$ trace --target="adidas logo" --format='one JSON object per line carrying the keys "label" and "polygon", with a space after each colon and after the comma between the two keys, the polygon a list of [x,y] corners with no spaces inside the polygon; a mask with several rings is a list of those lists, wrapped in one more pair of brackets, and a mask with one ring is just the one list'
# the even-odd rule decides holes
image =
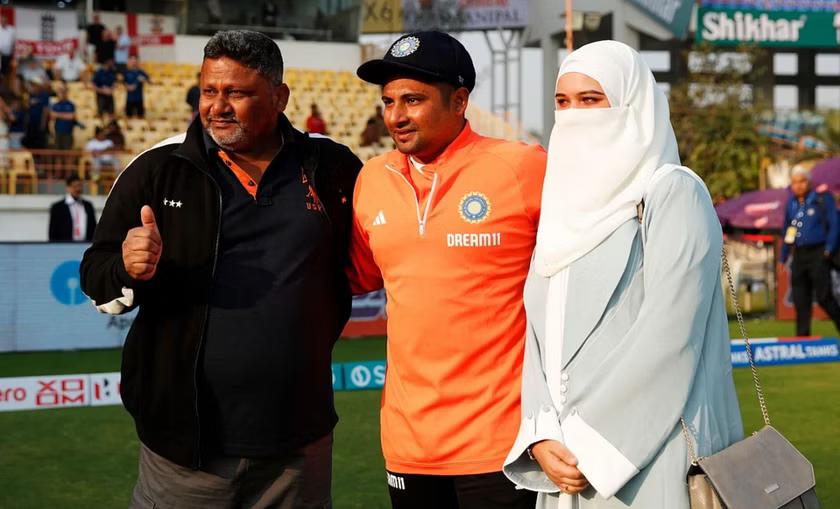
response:
{"label": "adidas logo", "polygon": [[382,225],[386,224],[386,220],[384,214],[384,213],[381,209],[372,223],[373,226]]}

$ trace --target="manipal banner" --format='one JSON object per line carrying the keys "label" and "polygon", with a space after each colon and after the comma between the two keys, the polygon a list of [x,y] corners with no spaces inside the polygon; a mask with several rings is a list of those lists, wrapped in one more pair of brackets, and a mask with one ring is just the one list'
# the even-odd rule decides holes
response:
{"label": "manipal banner", "polygon": [[362,33],[404,33],[430,29],[450,31],[481,30],[501,28],[524,28],[528,23],[528,0],[364,0],[362,7]]}
{"label": "manipal banner", "polygon": [[761,46],[775,47],[840,48],[840,12],[757,11],[751,10],[700,8],[698,11],[696,37],[697,42],[708,42],[719,45],[757,44]]}

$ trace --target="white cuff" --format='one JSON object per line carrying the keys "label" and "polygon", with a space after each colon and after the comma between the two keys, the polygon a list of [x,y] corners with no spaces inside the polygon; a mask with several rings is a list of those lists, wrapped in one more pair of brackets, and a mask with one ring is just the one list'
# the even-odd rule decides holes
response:
{"label": "white cuff", "polygon": [[560,490],[545,475],[537,461],[531,459],[527,454],[527,449],[535,443],[545,440],[553,440],[563,443],[563,435],[556,411],[553,407],[544,406],[535,414],[531,414],[522,419],[519,432],[508,456],[505,461],[503,470],[505,474],[517,487],[545,493],[555,493]]}
{"label": "white cuff", "polygon": [[565,419],[561,426],[562,433],[565,438],[565,445],[578,460],[578,469],[582,472],[589,482],[602,497],[607,499],[613,496],[632,478],[639,473],[638,469],[615,447],[583,420],[575,409]]}
{"label": "white cuff", "polygon": [[94,300],[93,303],[97,310],[102,313],[117,315],[122,313],[127,308],[132,306],[134,302],[134,294],[132,289],[123,286],[122,291],[123,296],[101,305],[97,305]]}

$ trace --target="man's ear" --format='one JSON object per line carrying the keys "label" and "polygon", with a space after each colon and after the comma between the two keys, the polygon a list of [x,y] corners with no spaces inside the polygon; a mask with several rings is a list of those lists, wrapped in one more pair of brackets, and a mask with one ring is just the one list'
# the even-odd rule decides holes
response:
{"label": "man's ear", "polygon": [[287,107],[290,95],[290,90],[288,86],[284,83],[274,88],[273,95],[274,102],[277,113],[283,113]]}
{"label": "man's ear", "polygon": [[469,102],[469,93],[468,89],[464,87],[460,87],[452,93],[452,106],[457,114],[460,115],[464,115]]}

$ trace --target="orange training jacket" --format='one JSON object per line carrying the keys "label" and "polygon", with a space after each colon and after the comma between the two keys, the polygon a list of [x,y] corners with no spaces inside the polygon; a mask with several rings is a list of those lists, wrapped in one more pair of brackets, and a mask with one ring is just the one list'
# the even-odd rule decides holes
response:
{"label": "orange training jacket", "polygon": [[463,475],[500,471],[519,428],[521,369],[526,321],[523,300],[523,288],[536,238],[547,153],[540,147],[479,136],[467,126],[436,160],[418,170],[405,155],[395,150],[371,160],[361,170],[354,193],[354,222],[350,276],[354,294],[385,287],[387,298],[387,371],[381,406],[381,441],[387,469],[400,474]]}

